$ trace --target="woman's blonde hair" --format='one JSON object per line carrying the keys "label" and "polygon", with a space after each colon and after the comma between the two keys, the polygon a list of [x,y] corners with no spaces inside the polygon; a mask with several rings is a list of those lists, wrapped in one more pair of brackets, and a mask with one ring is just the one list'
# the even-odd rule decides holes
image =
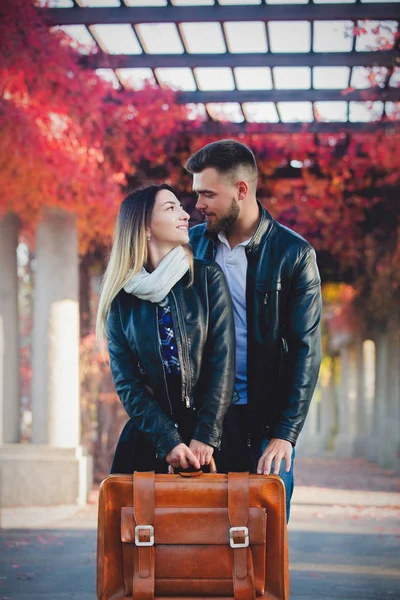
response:
{"label": "woman's blonde hair", "polygon": [[[102,282],[96,325],[96,337],[102,344],[106,330],[106,319],[114,299],[123,287],[130,276],[140,271],[146,264],[148,260],[148,251],[146,235],[146,229],[149,225],[157,194],[162,190],[167,190],[175,193],[173,189],[166,184],[148,186],[135,191],[127,196],[121,204],[114,231],[113,244],[108,264]],[[189,256],[191,283],[193,280],[193,254],[189,246],[184,246]]]}

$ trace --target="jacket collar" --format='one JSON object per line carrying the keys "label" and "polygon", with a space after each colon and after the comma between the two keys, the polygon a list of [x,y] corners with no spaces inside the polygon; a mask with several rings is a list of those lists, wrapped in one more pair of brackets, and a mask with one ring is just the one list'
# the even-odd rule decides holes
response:
{"label": "jacket collar", "polygon": [[[261,204],[257,199],[260,212],[260,221],[255,232],[250,240],[249,244],[246,247],[246,253],[256,253],[260,244],[261,240],[269,235],[272,230],[274,226],[275,222],[270,214]],[[218,240],[218,234],[214,232],[210,232],[206,229],[203,236],[214,244],[216,244]]]}

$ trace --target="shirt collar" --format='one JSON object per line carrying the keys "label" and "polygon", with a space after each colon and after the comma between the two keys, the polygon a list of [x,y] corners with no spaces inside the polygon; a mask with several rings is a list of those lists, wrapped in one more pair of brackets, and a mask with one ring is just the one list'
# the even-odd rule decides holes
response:
{"label": "shirt collar", "polygon": [[[225,232],[221,231],[219,232],[218,233],[218,240],[223,244],[229,248],[230,251],[231,249],[231,247],[227,239]],[[251,239],[251,238],[248,239],[236,245],[238,246],[242,246],[244,247],[248,245],[250,243]]]}

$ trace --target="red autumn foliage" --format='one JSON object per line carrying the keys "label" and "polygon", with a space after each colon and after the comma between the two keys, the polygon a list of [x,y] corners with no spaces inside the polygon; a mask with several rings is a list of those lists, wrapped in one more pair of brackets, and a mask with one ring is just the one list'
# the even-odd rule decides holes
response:
{"label": "red autumn foliage", "polygon": [[[398,298],[400,282],[399,255],[398,191],[400,184],[400,123],[393,121],[393,128],[371,133],[310,133],[305,125],[303,132],[290,134],[262,133],[258,124],[249,125],[246,134],[234,129],[235,125],[219,125],[214,135],[196,132],[196,123],[188,120],[186,108],[178,103],[172,90],[148,87],[137,93],[115,89],[79,63],[79,56],[61,31],[49,31],[42,17],[29,0],[3,0],[1,8],[0,35],[0,215],[12,210],[20,216],[25,230],[32,232],[44,206],[57,207],[76,213],[82,251],[108,241],[119,204],[127,187],[151,180],[169,180],[182,196],[191,197],[191,178],[182,167],[189,155],[208,142],[225,137],[233,137],[249,145],[255,151],[260,169],[259,197],[275,216],[307,237],[316,246],[325,278],[358,281],[361,288],[378,299],[380,286],[389,285],[390,302]],[[288,168],[291,160],[301,161],[301,169]]]}
{"label": "red autumn foliage", "polygon": [[0,32],[0,184],[2,191],[0,202],[0,214],[12,210],[20,216],[25,227],[31,228],[40,215],[42,206],[59,207],[77,214],[82,251],[93,241],[108,236],[122,195],[121,186],[126,183],[125,174],[129,174],[142,159],[156,165],[164,160],[165,152],[174,148],[165,143],[165,138],[178,132],[186,117],[186,109],[173,103],[174,94],[169,89],[158,93],[152,89],[136,94],[126,92],[120,95],[91,70],[80,67],[78,54],[72,49],[62,31],[49,31],[41,15],[28,0],[4,0],[1,7]]}

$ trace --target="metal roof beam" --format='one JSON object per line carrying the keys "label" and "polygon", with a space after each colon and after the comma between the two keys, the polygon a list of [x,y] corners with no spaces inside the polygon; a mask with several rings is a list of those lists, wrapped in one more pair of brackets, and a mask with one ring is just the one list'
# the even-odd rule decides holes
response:
{"label": "metal roof beam", "polygon": [[396,88],[369,88],[371,89],[357,90],[343,94],[343,90],[318,90],[314,89],[302,90],[264,90],[244,91],[240,90],[226,91],[207,91],[179,92],[177,98],[178,102],[183,103],[234,102],[257,102],[302,101],[372,101],[376,100],[387,101],[400,101],[400,90]]}
{"label": "metal roof beam", "polygon": [[147,23],[233,21],[257,21],[282,20],[286,21],[303,20],[325,20],[400,19],[400,3],[373,3],[335,4],[334,9],[331,4],[309,4],[298,6],[291,4],[290,8],[286,5],[225,6],[199,7],[176,7],[169,5],[163,8],[157,7],[107,7],[40,9],[46,11],[47,19],[50,24],[55,25],[86,24]]}
{"label": "metal roof beam", "polygon": [[111,55],[100,52],[91,56],[82,56],[81,61],[84,64],[93,68],[141,68],[146,67],[150,68],[165,67],[217,67],[226,66],[232,68],[236,67],[277,66],[307,66],[311,67],[318,66],[387,66],[400,65],[400,53],[393,51],[359,52],[330,53],[273,53],[253,54],[243,53],[207,54],[192,54],[186,53],[178,55],[173,54]]}
{"label": "metal roof beam", "polygon": [[369,123],[320,123],[316,122],[310,123],[263,123],[259,124],[246,122],[239,124],[208,121],[197,127],[193,133],[206,134],[214,134],[229,137],[241,133],[251,133],[264,134],[318,133],[335,134],[345,132],[350,132],[373,133],[382,130],[390,130],[399,131],[399,123],[389,122],[385,121]]}

